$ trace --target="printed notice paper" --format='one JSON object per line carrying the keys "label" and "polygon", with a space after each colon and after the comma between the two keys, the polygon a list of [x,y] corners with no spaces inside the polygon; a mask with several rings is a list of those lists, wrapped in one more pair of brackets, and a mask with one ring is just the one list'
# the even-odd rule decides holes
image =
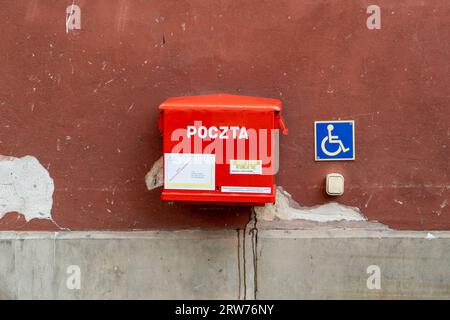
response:
{"label": "printed notice paper", "polygon": [[164,153],[164,185],[165,189],[175,189],[180,190],[184,189],[191,190],[215,190],[215,154],[190,154]]}

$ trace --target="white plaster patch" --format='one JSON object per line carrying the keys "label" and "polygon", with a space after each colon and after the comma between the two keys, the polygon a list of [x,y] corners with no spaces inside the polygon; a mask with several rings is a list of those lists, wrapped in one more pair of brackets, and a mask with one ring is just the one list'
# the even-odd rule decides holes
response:
{"label": "white plaster patch", "polygon": [[322,205],[311,207],[302,207],[294,200],[293,200],[291,195],[280,187],[278,187],[276,197],[276,204],[267,204],[263,207],[255,207],[256,217],[260,220],[272,221],[277,219],[280,220],[305,220],[319,222],[353,221],[368,221],[361,213],[358,208],[345,206],[335,202],[333,202]]}
{"label": "white plaster patch", "polygon": [[147,174],[145,178],[146,185],[148,190],[152,190],[163,186],[164,182],[163,181],[163,157],[160,157],[154,164],[151,169]]}
{"label": "white plaster patch", "polygon": [[6,213],[13,212],[17,212],[23,214],[27,222],[33,219],[47,219],[52,220],[51,213],[53,202],[54,183],[48,172],[39,162],[35,157],[27,156],[19,158],[0,156],[0,220]]}

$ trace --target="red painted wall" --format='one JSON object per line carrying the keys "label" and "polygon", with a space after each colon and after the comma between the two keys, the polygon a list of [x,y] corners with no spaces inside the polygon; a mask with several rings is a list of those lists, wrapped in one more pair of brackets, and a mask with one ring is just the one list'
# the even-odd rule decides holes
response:
{"label": "red painted wall", "polygon": [[[324,176],[331,171],[341,171],[346,179],[346,194],[337,201],[347,205],[359,207],[367,217],[400,229],[450,229],[449,189],[450,57],[450,2],[446,0],[369,1],[361,0],[322,1],[318,0],[238,1],[202,0],[178,1],[96,0],[73,1],[81,8],[81,30],[65,32],[65,10],[72,1],[40,0],[12,1],[1,2],[0,85],[0,154],[16,156],[34,155],[47,167],[55,182],[53,217],[60,226],[74,230],[198,228],[236,228],[244,226],[249,218],[249,208],[194,206],[164,203],[159,200],[160,190],[147,192],[143,177],[161,154],[161,142],[157,127],[157,107],[166,97],[221,92],[279,98],[284,102],[284,114],[290,132],[281,142],[281,168],[277,181],[303,205],[314,205],[331,201],[324,194]],[[315,163],[313,152],[313,121],[331,119],[354,119],[356,123],[357,161],[342,163]],[[0,230],[58,229],[51,221],[34,221],[27,223],[14,212],[0,220]],[[382,30],[368,30],[366,8],[371,4],[380,5],[382,12]]]}

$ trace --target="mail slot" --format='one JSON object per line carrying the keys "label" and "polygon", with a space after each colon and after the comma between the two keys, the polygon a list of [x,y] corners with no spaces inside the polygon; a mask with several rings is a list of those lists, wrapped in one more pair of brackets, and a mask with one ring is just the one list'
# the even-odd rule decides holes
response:
{"label": "mail slot", "polygon": [[279,132],[287,133],[281,114],[281,101],[273,99],[223,94],[169,98],[159,106],[159,127],[163,136],[164,170],[164,185],[161,200],[224,204],[257,205],[275,202],[276,194],[275,175],[279,168],[278,153],[278,144]]}

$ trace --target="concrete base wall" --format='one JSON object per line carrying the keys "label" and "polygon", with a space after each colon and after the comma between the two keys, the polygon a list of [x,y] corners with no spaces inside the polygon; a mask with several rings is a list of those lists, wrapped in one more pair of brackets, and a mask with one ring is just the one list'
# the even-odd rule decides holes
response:
{"label": "concrete base wall", "polygon": [[[450,232],[432,232],[433,237],[426,232],[399,232],[387,230],[334,229],[330,228],[314,230],[292,230],[248,227],[245,231],[194,231],[117,233],[113,232],[23,233],[8,232],[0,233],[0,299],[245,299],[325,299],[342,298],[346,299],[397,298],[450,298]],[[379,266],[381,289],[368,290],[367,281],[371,274],[367,274],[367,268],[372,265]],[[73,288],[68,282],[73,280],[74,274],[71,265],[80,270],[80,289]]]}
{"label": "concrete base wall", "polygon": [[[397,299],[450,298],[450,233],[432,233],[438,239],[426,240],[427,232],[357,231],[296,231],[265,230],[259,233],[258,250],[258,283],[257,298],[262,299]],[[373,273],[373,267],[379,269],[380,281],[380,290],[366,284]]]}

